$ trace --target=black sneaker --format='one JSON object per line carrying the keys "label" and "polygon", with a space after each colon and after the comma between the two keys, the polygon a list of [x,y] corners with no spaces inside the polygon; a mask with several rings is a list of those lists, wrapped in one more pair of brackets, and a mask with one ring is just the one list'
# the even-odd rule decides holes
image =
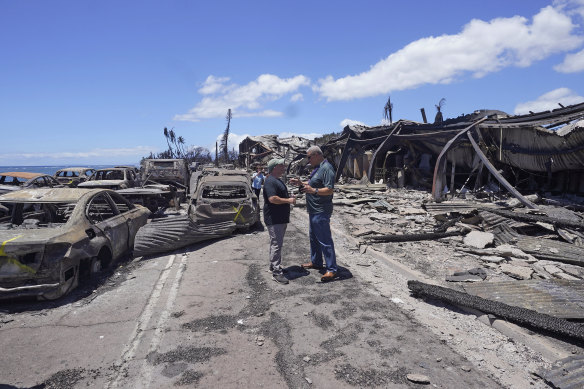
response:
{"label": "black sneaker", "polygon": [[282,284],[289,284],[289,280],[282,274],[273,274],[273,277],[274,281],[275,281]]}

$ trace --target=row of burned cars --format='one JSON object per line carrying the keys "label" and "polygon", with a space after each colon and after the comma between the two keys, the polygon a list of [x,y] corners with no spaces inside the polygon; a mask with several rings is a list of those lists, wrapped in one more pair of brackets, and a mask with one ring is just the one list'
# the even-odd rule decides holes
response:
{"label": "row of burned cars", "polygon": [[[165,223],[151,223],[174,218],[187,218],[194,226],[213,226],[227,223],[237,229],[247,230],[259,222],[259,202],[250,185],[250,177],[247,172],[210,167],[194,170],[188,169],[184,160],[146,160],[140,172],[131,167],[120,167],[94,171],[86,180],[72,184],[56,181],[59,177],[23,175],[22,185],[7,184],[12,188],[0,195],[0,300],[29,296],[50,300],[59,298],[75,288],[81,280],[94,277],[121,259],[130,257],[133,253],[136,239],[141,230]],[[179,237],[164,250],[181,247],[182,240],[189,241],[187,236]],[[135,176],[132,184],[112,185],[110,181],[124,181]],[[107,172],[123,173],[116,176]],[[98,181],[105,181],[102,187]],[[4,173],[0,177],[10,177]],[[4,182],[0,180],[0,189]]]}

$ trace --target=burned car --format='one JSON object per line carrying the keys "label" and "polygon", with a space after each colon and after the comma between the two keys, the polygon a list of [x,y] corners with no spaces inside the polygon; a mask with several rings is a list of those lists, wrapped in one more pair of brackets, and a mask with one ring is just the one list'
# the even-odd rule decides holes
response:
{"label": "burned car", "polygon": [[260,221],[260,211],[258,199],[251,188],[249,178],[244,175],[206,175],[198,178],[196,189],[191,197],[191,203],[189,207],[189,214],[197,223],[215,223],[225,221],[234,221],[239,229],[248,229]]}
{"label": "burned car", "polygon": [[95,274],[132,250],[137,230],[145,224],[151,212],[142,206],[132,204],[118,194],[108,189],[44,188],[17,191],[0,196],[0,203],[11,210],[9,215],[0,218],[0,299],[24,296],[36,296],[42,299],[56,299],[78,286],[79,274]]}
{"label": "burned car", "polygon": [[4,172],[0,174],[0,194],[30,188],[53,187],[57,187],[61,186],[59,182],[49,175],[41,173],[25,172]]}
{"label": "burned car", "polygon": [[134,170],[130,168],[108,168],[104,169],[99,169],[95,171],[87,181],[78,185],[79,188],[96,188],[119,189],[124,189],[136,187],[139,183],[138,178]]}
{"label": "burned car", "polygon": [[90,177],[96,170],[92,168],[82,167],[72,167],[58,170],[55,174],[54,177],[58,182],[64,185],[71,187],[76,187],[80,183],[87,181]]}

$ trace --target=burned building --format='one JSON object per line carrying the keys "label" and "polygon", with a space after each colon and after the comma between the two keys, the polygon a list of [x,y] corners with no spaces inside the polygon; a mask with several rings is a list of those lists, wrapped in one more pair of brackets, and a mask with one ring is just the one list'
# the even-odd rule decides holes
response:
{"label": "burned building", "polygon": [[265,135],[261,136],[250,136],[243,140],[239,145],[239,165],[246,168],[253,168],[256,166],[265,166],[270,159],[275,158],[284,158],[288,161],[294,160],[299,155],[304,155],[307,149],[314,144],[308,139],[296,136],[281,138],[276,135]]}
{"label": "burned building", "polygon": [[355,179],[370,182],[383,182],[400,187],[406,185],[431,188],[435,200],[440,201],[446,194],[488,187],[494,190],[504,188],[516,197],[520,197],[519,191],[541,191],[584,194],[584,103],[544,112],[516,116],[512,116],[500,111],[482,110],[438,123],[422,123],[405,120],[400,120],[388,126],[367,127],[363,126],[347,126],[339,137],[330,141],[322,147],[326,157],[337,167],[337,180]]}

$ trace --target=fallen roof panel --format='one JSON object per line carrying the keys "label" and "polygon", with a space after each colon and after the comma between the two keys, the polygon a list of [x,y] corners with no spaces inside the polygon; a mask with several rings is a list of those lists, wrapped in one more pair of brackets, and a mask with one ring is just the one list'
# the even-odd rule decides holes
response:
{"label": "fallen roof panel", "polygon": [[556,317],[568,319],[584,319],[584,281],[577,280],[526,280],[522,281],[487,282],[463,285],[466,292],[473,295],[511,305],[529,309]]}
{"label": "fallen roof panel", "polygon": [[540,259],[544,259],[581,266],[584,266],[584,247],[578,246],[568,243],[547,239],[543,239],[535,237],[521,236],[517,241],[516,246],[523,251],[532,255]]}
{"label": "fallen roof panel", "polygon": [[563,389],[578,389],[582,388],[582,384],[584,381],[584,355],[575,355],[563,359],[556,362],[552,368],[547,371],[536,373],[554,388]]}
{"label": "fallen roof panel", "polygon": [[584,342],[584,326],[567,320],[520,307],[518,307],[468,294],[451,289],[424,283],[417,281],[410,280],[407,284],[413,296],[436,298],[454,305],[476,309],[486,313],[492,313],[504,319],[512,321],[519,324],[552,332],[556,334],[579,340]]}

